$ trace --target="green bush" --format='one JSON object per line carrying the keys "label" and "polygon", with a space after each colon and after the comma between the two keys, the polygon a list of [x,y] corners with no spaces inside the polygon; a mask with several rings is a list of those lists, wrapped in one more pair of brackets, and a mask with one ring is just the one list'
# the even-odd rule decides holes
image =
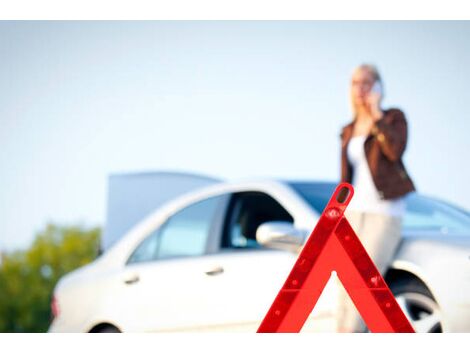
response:
{"label": "green bush", "polygon": [[40,232],[31,246],[28,250],[9,253],[4,255],[0,267],[0,332],[46,332],[51,320],[50,303],[54,287],[60,277],[69,272],[94,260],[98,254],[99,240],[101,232],[100,228],[84,229],[78,226],[57,226],[49,223],[44,231]]}

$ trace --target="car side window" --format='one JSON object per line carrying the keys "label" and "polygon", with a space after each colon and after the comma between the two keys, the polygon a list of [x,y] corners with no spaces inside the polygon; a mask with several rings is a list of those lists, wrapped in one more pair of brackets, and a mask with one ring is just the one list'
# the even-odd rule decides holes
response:
{"label": "car side window", "polygon": [[293,217],[286,211],[282,205],[269,195],[261,192],[245,192],[234,194],[230,202],[229,208],[224,228],[224,232],[222,242],[222,248],[257,248],[261,246],[256,239],[256,230],[262,224],[269,221],[284,221],[294,223]]}
{"label": "car side window", "polygon": [[152,233],[144,239],[134,252],[133,252],[128,261],[129,264],[134,263],[150,261],[156,259],[156,253],[157,255],[159,229],[158,229]]}
{"label": "car side window", "polygon": [[182,210],[169,218],[162,230],[159,237],[160,239],[158,249],[157,258],[165,258],[179,256],[194,256],[204,254],[209,236],[213,219],[221,197],[213,197],[192,205]]}
{"label": "car side window", "polygon": [[218,195],[190,205],[171,216],[160,228],[156,230],[144,239],[129,258],[128,263],[133,263],[173,257],[203,255],[205,252],[212,225],[214,216],[221,199]]}

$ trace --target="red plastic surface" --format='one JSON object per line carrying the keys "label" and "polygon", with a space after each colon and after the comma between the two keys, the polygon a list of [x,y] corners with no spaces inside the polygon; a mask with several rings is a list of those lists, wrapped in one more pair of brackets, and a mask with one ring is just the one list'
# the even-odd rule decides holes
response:
{"label": "red plastic surface", "polygon": [[[397,332],[410,333],[414,331],[376,267],[365,250],[357,236],[344,215],[344,211],[352,198],[354,191],[352,185],[345,183],[341,183],[337,187],[300,254],[286,281],[279,292],[258,329],[257,333],[299,332],[313,309],[331,275],[331,271],[336,271],[339,278],[365,322],[371,332]],[[344,188],[348,189],[349,193],[341,203],[336,199],[341,192],[345,192]]]}

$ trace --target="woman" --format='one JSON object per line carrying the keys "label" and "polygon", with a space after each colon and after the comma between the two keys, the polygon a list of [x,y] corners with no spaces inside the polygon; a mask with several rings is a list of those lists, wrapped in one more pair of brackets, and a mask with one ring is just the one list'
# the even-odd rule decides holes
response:
{"label": "woman", "polygon": [[[407,124],[403,112],[396,108],[382,110],[380,104],[383,96],[381,78],[376,68],[371,65],[361,65],[353,71],[350,91],[354,117],[353,121],[344,127],[341,134],[342,147],[341,164],[341,180],[353,184],[355,192],[345,215],[380,272],[384,275],[401,240],[401,220],[405,210],[404,196],[416,189],[405,169],[402,158],[407,142]],[[341,286],[338,316],[338,332],[361,332],[366,330],[366,326],[346,292]]]}

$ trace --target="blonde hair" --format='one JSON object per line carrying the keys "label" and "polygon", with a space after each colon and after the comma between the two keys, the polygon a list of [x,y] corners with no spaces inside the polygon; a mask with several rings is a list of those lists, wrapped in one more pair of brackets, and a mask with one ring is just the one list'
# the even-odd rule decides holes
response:
{"label": "blonde hair", "polygon": [[357,67],[356,68],[354,71],[363,70],[367,71],[372,74],[373,78],[374,78],[374,82],[380,82],[382,85],[382,80],[378,70],[376,66],[372,64],[362,64]]}

